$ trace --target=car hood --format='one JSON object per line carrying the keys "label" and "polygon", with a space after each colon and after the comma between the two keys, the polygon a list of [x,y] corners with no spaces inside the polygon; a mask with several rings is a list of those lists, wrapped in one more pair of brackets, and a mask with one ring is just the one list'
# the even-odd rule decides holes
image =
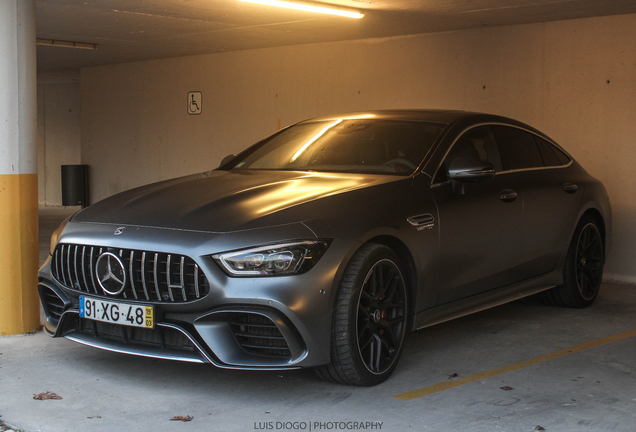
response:
{"label": "car hood", "polygon": [[[213,232],[227,232],[300,222],[318,216],[301,210],[302,204],[340,194],[401,179],[404,177],[373,175],[275,171],[247,171],[213,171],[152,184],[115,195],[90,206],[75,215],[72,222],[83,222],[115,224]],[[325,199],[325,212],[334,211]]]}

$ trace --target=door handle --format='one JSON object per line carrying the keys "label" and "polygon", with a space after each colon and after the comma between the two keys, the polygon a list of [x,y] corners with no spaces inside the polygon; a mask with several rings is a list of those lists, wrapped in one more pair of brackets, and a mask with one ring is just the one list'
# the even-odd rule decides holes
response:
{"label": "door handle", "polygon": [[512,202],[516,199],[518,195],[517,194],[514,190],[508,189],[506,189],[502,191],[500,195],[500,199],[505,202]]}
{"label": "door handle", "polygon": [[564,191],[568,193],[573,193],[577,191],[578,190],[578,186],[576,184],[570,183],[565,183],[563,186]]}

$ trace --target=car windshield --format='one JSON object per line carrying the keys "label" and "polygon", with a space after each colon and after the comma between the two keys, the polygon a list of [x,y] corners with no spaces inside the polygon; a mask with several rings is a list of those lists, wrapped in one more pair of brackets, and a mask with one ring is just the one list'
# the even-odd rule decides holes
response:
{"label": "car windshield", "polygon": [[288,170],[406,175],[413,173],[424,158],[444,128],[444,124],[415,121],[382,120],[374,119],[340,119],[325,121],[306,122],[291,127],[248,149],[223,168],[238,170]]}

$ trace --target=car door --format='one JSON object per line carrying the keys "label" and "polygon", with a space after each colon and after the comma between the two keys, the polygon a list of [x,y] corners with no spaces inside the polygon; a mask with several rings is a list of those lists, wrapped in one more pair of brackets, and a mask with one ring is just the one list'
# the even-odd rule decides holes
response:
{"label": "car door", "polygon": [[[440,282],[438,304],[446,303],[497,288],[518,281],[517,269],[521,262],[521,222],[523,207],[522,198],[516,188],[515,175],[504,175],[502,163],[492,126],[486,125],[473,128],[462,134],[449,150],[436,173],[431,190],[438,209],[440,238],[439,278]],[[463,194],[451,186],[448,175],[449,164],[458,157],[478,158],[490,162],[499,173],[491,180],[480,183],[463,183]]]}
{"label": "car door", "polygon": [[523,196],[523,205],[521,244],[523,266],[520,270],[520,274],[527,278],[544,274],[554,269],[565,255],[583,194],[578,179],[571,174],[571,160],[568,156],[546,140],[528,131],[507,126],[495,126],[493,130],[497,140],[501,155],[504,169],[512,170],[511,174],[516,177],[517,187]]}

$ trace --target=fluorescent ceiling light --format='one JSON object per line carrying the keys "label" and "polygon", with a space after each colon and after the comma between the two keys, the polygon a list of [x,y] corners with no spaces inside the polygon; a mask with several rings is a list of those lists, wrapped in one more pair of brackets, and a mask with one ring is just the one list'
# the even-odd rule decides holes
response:
{"label": "fluorescent ceiling light", "polygon": [[272,6],[282,7],[292,9],[311,12],[335,15],[353,18],[360,18],[364,17],[364,14],[357,11],[335,7],[328,7],[318,3],[312,3],[298,2],[291,0],[287,1],[277,0],[238,0],[241,1],[262,4]]}
{"label": "fluorescent ceiling light", "polygon": [[78,42],[53,40],[41,39],[37,38],[36,41],[36,45],[49,46],[71,48],[84,49],[97,50],[98,46],[97,44]]}

